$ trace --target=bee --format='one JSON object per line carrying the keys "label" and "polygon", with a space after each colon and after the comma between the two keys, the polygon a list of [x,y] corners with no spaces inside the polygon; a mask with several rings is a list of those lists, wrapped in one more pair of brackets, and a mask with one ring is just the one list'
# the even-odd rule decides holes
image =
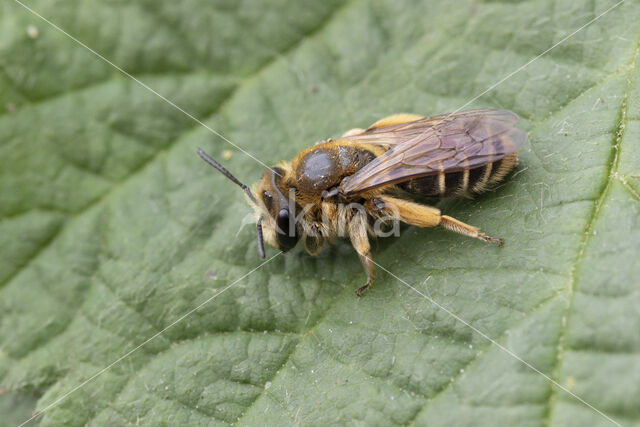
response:
{"label": "bee", "polygon": [[427,117],[410,114],[397,114],[381,119],[365,129],[351,129],[339,138],[321,141],[299,152],[290,162],[284,161],[264,171],[259,182],[250,188],[239,181],[228,171],[200,149],[196,151],[204,160],[242,188],[255,212],[259,256],[265,257],[263,241],[283,252],[291,250],[301,241],[309,254],[316,255],[325,243],[331,242],[337,237],[348,237],[361,261],[367,276],[366,283],[355,291],[358,297],[371,286],[374,276],[374,264],[371,258],[369,236],[377,234],[376,224],[388,225],[399,221],[420,227],[440,226],[460,234],[501,245],[504,240],[485,235],[476,227],[441,213],[437,208],[421,203],[415,199],[467,196],[481,193],[500,181],[517,165],[517,151],[526,142],[527,134],[515,126],[519,116],[507,110],[479,109]]}

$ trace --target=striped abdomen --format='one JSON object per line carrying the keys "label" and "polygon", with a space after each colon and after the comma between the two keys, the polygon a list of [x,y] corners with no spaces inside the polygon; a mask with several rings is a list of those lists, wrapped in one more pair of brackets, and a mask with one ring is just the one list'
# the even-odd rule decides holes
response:
{"label": "striped abdomen", "polygon": [[397,185],[403,190],[413,194],[429,197],[444,197],[454,195],[462,195],[466,194],[479,193],[486,190],[489,186],[498,182],[516,166],[517,162],[517,153],[513,153],[501,159],[473,169],[468,169],[456,172],[441,172],[438,174],[426,176],[401,183]]}

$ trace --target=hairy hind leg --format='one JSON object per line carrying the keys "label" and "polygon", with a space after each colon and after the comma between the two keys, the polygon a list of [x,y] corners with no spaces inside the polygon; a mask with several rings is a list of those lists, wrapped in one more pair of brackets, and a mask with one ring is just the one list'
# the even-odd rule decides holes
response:
{"label": "hairy hind leg", "polygon": [[368,130],[370,130],[381,127],[398,124],[405,123],[423,118],[423,117],[418,115],[412,114],[403,113],[399,114],[396,114],[385,117],[377,121],[370,126],[366,129],[358,128],[354,128],[349,130],[341,136],[344,137],[352,136],[361,134]]}
{"label": "hairy hind leg", "polygon": [[403,113],[388,116],[381,119],[372,124],[367,130],[375,129],[376,128],[398,124],[405,123],[421,119],[423,117],[415,114]]}
{"label": "hairy hind leg", "polygon": [[479,232],[478,228],[470,225],[446,215],[441,215],[440,211],[436,208],[423,205],[410,201],[387,196],[381,196],[377,198],[383,203],[383,208],[392,216],[404,222],[421,227],[432,227],[440,225],[447,229],[464,235],[482,240],[488,242],[492,242],[502,246],[503,240],[500,238],[493,238]]}
{"label": "hairy hind leg", "polygon": [[503,239],[491,237],[479,232],[478,228],[467,224],[449,216],[442,215],[440,219],[440,225],[447,229],[455,232],[461,234],[471,237],[477,238],[484,241],[489,242],[495,243],[500,247],[503,243]]}

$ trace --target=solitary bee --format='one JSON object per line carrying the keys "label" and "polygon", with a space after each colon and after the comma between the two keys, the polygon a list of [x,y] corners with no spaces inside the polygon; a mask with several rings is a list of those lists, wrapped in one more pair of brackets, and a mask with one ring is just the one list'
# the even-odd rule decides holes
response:
{"label": "solitary bee", "polygon": [[370,257],[369,234],[374,234],[376,223],[403,222],[420,227],[442,226],[451,231],[501,245],[503,240],[480,233],[478,228],[441,213],[439,209],[416,202],[415,197],[445,197],[455,195],[469,196],[484,191],[504,178],[517,164],[517,151],[526,141],[526,133],[515,126],[519,116],[506,110],[480,109],[428,117],[409,114],[398,114],[381,119],[366,129],[352,129],[337,139],[324,140],[299,152],[291,162],[282,162],[264,172],[260,181],[251,188],[241,183],[222,166],[198,148],[198,155],[243,189],[255,211],[259,255],[264,258],[263,239],[277,250],[286,251],[294,248],[301,239],[308,253],[315,256],[324,244],[338,237],[349,237],[360,258],[367,275],[367,282],[355,292],[359,296],[372,285],[374,274],[374,265]]}

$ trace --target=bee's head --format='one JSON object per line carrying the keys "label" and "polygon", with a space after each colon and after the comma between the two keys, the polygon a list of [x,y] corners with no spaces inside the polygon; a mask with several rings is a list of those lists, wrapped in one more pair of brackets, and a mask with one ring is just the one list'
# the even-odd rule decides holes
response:
{"label": "bee's head", "polygon": [[263,242],[263,238],[273,247],[282,251],[287,251],[295,247],[301,234],[298,225],[295,220],[297,208],[294,198],[294,194],[284,194],[285,188],[281,180],[285,174],[284,170],[279,167],[268,169],[264,172],[260,181],[254,186],[253,190],[235,178],[231,173],[201,150],[197,148],[197,153],[208,163],[243,189],[256,213],[257,219],[257,230],[258,250],[261,257],[265,257]]}
{"label": "bee's head", "polygon": [[258,222],[264,230],[264,237],[268,244],[280,250],[285,252],[295,247],[300,237],[299,224],[296,223],[296,213],[300,210],[295,203],[295,193],[293,189],[289,189],[282,183],[285,175],[285,170],[279,166],[265,170],[260,181],[254,187],[252,193],[256,195],[257,201],[251,201],[258,217]]}

